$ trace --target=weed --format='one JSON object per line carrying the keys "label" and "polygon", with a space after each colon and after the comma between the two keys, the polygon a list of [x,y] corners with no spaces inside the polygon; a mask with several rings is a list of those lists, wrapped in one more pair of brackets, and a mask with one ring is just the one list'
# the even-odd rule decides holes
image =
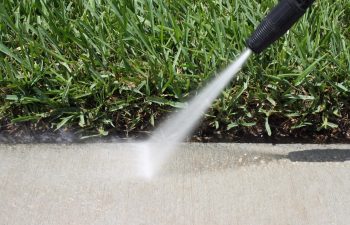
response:
{"label": "weed", "polygon": [[[9,118],[13,124],[26,122],[35,123],[45,121],[51,129],[72,128],[85,135],[107,135],[111,129],[126,134],[136,131],[148,131],[158,124],[160,118],[170,111],[183,106],[183,102],[213,74],[224,67],[244,49],[245,40],[276,1],[220,0],[191,1],[187,0],[92,0],[88,1],[46,0],[8,0],[0,2],[0,115],[2,119]],[[235,85],[230,86],[213,106],[205,121],[210,129],[227,131],[245,127],[263,127],[269,135],[273,135],[276,127],[270,125],[273,117],[285,118],[289,130],[312,126],[316,129],[337,129],[339,121],[349,115],[350,65],[350,34],[349,12],[350,4],[347,0],[317,2],[312,10],[282,39],[263,54],[255,56],[241,74]]]}

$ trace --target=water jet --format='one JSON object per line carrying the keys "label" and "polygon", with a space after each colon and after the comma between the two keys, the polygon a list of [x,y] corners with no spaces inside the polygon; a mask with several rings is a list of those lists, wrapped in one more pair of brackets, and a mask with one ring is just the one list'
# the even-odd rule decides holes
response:
{"label": "water jet", "polygon": [[246,41],[247,48],[238,58],[219,74],[191,100],[185,108],[175,113],[159,126],[148,141],[140,145],[141,157],[142,162],[140,168],[145,177],[151,178],[156,175],[162,166],[175,150],[178,144],[186,138],[195,128],[202,116],[231,80],[233,80],[248,59],[252,53],[259,54],[286,33],[305,13],[315,0],[281,0],[270,12],[253,33]]}

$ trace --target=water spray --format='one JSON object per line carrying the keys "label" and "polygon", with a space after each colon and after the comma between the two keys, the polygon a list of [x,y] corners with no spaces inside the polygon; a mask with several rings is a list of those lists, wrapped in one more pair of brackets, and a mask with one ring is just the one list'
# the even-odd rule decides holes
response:
{"label": "water spray", "polygon": [[158,127],[148,141],[140,145],[141,156],[140,171],[142,176],[151,178],[158,173],[160,169],[166,161],[172,154],[177,146],[195,129],[202,116],[208,109],[212,103],[220,94],[227,85],[237,74],[249,58],[252,53],[260,53],[282,36],[302,17],[315,0],[282,0],[270,12],[261,23],[246,42],[247,48],[241,55],[205,87],[191,100],[185,108],[174,114]]}

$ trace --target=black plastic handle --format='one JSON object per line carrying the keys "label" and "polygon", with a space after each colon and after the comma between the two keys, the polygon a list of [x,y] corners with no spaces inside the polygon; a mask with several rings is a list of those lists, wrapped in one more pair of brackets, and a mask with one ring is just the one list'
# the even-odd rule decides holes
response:
{"label": "black plastic handle", "polygon": [[247,41],[247,45],[253,52],[257,53],[261,52],[278,39],[286,33],[293,25],[295,23],[304,15],[306,11],[312,4],[316,0],[281,0],[277,6],[269,13]]}

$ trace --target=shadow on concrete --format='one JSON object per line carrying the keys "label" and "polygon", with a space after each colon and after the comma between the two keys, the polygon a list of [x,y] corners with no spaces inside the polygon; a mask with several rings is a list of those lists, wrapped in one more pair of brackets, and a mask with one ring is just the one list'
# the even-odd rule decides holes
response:
{"label": "shadow on concrete", "polygon": [[268,152],[248,151],[210,151],[206,152],[200,151],[188,151],[177,154],[174,161],[164,168],[163,174],[181,173],[182,174],[200,174],[208,172],[214,172],[232,169],[237,169],[249,166],[261,166],[266,165],[272,162],[276,162],[280,160],[285,160],[293,162],[308,162],[312,163],[333,162],[341,162],[350,161],[350,149],[313,149],[311,150],[295,151],[284,154],[277,154]]}
{"label": "shadow on concrete", "polygon": [[341,162],[350,161],[350,149],[315,149],[313,150],[298,151],[287,153],[289,154],[285,157],[288,159],[293,162]]}
{"label": "shadow on concrete", "polygon": [[350,149],[314,149],[310,150],[296,151],[290,152],[286,155],[280,154],[262,153],[254,152],[255,154],[272,159],[278,160],[285,159],[289,160],[293,162],[341,162],[350,161]]}

